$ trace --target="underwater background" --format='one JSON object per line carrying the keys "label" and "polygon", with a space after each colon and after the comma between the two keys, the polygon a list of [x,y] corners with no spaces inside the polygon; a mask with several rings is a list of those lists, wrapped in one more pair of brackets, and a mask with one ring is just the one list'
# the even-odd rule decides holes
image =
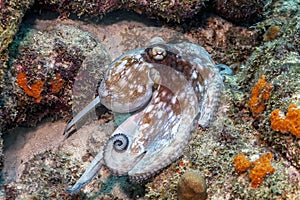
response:
{"label": "underwater background", "polygon": [[[162,0],[148,1],[121,0],[93,1],[86,0],[70,1],[14,1],[0,0],[0,128],[1,176],[0,199],[7,199],[267,199],[300,199],[300,193],[300,39],[300,0],[276,0],[234,1],[202,0],[166,1]],[[156,35],[171,43],[191,42],[199,45],[206,49],[215,63],[229,66],[233,73],[223,76],[225,86],[216,118],[208,129],[202,131],[201,127],[194,131],[191,141],[181,157],[149,180],[141,183],[130,182],[127,176],[112,176],[108,169],[102,168],[96,177],[78,193],[71,195],[66,192],[79,178],[115,129],[122,122],[122,116],[117,116],[103,106],[99,106],[77,133],[65,141],[62,133],[67,123],[72,117],[97,95],[97,88],[110,62],[128,51],[140,47],[144,47]]]}

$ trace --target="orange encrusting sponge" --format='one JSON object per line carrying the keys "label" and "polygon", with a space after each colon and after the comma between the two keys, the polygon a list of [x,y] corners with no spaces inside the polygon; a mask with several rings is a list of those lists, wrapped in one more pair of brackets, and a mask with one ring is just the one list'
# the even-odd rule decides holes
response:
{"label": "orange encrusting sponge", "polygon": [[265,107],[265,101],[269,99],[272,87],[272,85],[271,83],[267,83],[265,75],[262,75],[261,77],[255,85],[252,90],[250,98],[250,109],[253,115],[254,116],[255,116],[264,111]]}
{"label": "orange encrusting sponge", "polygon": [[24,73],[19,73],[16,81],[20,87],[24,90],[26,94],[36,99],[34,100],[38,103],[40,102],[42,98],[41,93],[43,90],[44,82],[40,81],[38,81],[29,86],[27,83],[27,75]]}
{"label": "orange encrusting sponge", "polygon": [[295,136],[300,137],[300,108],[296,108],[298,107],[294,104],[290,104],[288,108],[288,111],[284,117],[284,114],[278,109],[273,110],[270,116],[271,125],[274,131],[280,131],[281,133],[285,133],[290,132],[295,135]]}
{"label": "orange encrusting sponge", "polygon": [[234,159],[233,162],[235,165],[235,172],[236,170],[239,174],[240,173],[247,171],[250,168],[251,164],[250,160],[243,154],[237,154]]}
{"label": "orange encrusting sponge", "polygon": [[264,154],[258,159],[251,164],[254,166],[250,171],[250,173],[249,177],[251,180],[251,186],[255,188],[258,188],[259,186],[263,181],[263,177],[268,174],[270,173],[274,173],[275,171],[275,170],[271,165],[271,161],[273,157],[273,155],[271,152],[267,152],[269,153]]}
{"label": "orange encrusting sponge", "polygon": [[240,173],[247,171],[251,166],[249,178],[251,179],[251,186],[258,189],[259,185],[263,182],[263,177],[268,174],[273,172],[274,174],[275,170],[271,165],[271,161],[274,155],[270,152],[267,153],[263,154],[260,158],[255,161],[251,163],[249,159],[243,154],[237,154],[233,160],[233,162],[235,165],[235,172],[236,170],[239,174]]}

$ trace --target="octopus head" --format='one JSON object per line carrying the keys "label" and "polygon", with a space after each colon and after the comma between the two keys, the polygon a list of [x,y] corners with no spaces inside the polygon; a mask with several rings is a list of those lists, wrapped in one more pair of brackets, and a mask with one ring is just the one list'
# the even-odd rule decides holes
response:
{"label": "octopus head", "polygon": [[132,112],[137,110],[145,106],[149,101],[152,95],[152,87],[155,81],[150,77],[154,75],[153,74],[151,69],[152,67],[151,63],[145,62],[140,56],[139,52],[127,54],[113,62],[107,72],[99,87],[99,94],[101,103],[109,109],[115,112],[123,113]]}

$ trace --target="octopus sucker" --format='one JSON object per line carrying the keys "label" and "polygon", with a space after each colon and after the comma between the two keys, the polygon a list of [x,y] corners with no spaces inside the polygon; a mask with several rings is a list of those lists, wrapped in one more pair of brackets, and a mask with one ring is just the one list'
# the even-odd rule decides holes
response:
{"label": "octopus sucker", "polygon": [[115,175],[128,175],[131,181],[141,181],[149,178],[157,173],[180,157],[191,139],[193,131],[198,124],[204,129],[210,126],[210,122],[214,119],[219,106],[223,88],[223,79],[208,53],[198,45],[186,42],[174,44],[166,43],[162,38],[156,37],[147,46],[133,50],[123,54],[111,63],[98,89],[99,96],[75,116],[65,129],[66,134],[85,114],[98,104],[102,104],[114,112],[123,113],[132,112],[132,115],[116,128],[104,146],[83,175],[69,191],[71,193],[78,191],[96,175],[95,170],[105,166]]}

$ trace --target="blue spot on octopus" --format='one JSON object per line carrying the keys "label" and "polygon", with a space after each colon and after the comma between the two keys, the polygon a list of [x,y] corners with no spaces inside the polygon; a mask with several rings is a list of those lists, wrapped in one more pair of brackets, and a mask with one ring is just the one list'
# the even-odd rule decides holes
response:
{"label": "blue spot on octopus", "polygon": [[[221,74],[205,49],[198,45],[186,42],[172,44],[165,42],[161,37],[154,37],[146,47],[133,50],[122,55],[111,63],[98,89],[99,95],[73,118],[66,127],[65,134],[86,114],[100,104],[117,113],[134,113],[123,122],[111,135],[104,147],[96,156],[82,176],[68,192],[73,194],[89,183],[104,165],[114,175],[128,175],[132,181],[141,181],[149,178],[180,157],[191,138],[193,130],[199,125],[205,130],[214,118],[219,106],[221,94],[224,87]],[[70,132],[67,137],[71,136]]]}

